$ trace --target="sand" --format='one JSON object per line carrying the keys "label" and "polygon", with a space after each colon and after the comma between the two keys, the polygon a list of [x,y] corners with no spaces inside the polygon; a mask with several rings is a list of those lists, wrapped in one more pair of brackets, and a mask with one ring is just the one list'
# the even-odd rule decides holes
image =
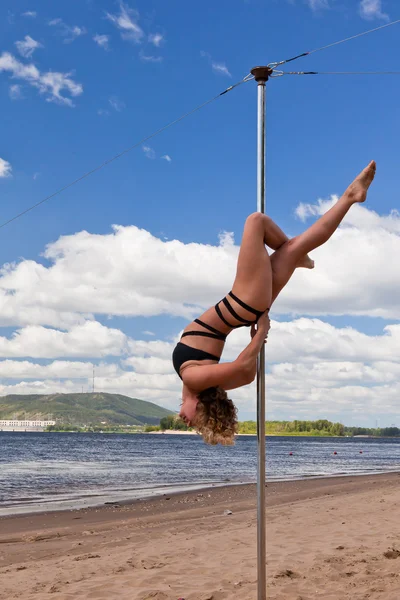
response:
{"label": "sand", "polygon": [[[2,600],[16,598],[42,600],[46,599],[143,600],[203,600],[256,600],[256,541],[255,486],[248,485],[214,489],[115,506],[109,505],[96,509],[0,518],[0,596]],[[274,600],[400,600],[400,473],[365,477],[346,477],[273,484],[267,485],[267,598]],[[231,515],[224,515],[225,510],[233,511]]]}

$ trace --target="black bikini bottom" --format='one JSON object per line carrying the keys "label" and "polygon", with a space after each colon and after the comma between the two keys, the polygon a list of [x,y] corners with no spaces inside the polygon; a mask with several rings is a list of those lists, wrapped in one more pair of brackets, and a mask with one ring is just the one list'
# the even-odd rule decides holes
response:
{"label": "black bikini bottom", "polygon": [[207,360],[211,360],[219,362],[221,358],[214,355],[204,351],[196,348],[190,347],[180,342],[179,341],[173,352],[172,359],[174,368],[181,379],[180,370],[182,364],[188,361],[193,360],[198,361]]}

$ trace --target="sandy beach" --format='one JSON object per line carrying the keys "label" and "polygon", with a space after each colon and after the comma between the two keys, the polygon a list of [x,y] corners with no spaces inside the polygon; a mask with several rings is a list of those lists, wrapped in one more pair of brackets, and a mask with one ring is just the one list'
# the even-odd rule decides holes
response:
{"label": "sandy beach", "polygon": [[[0,599],[42,600],[48,597],[57,599],[158,600],[254,600],[256,596],[256,518],[255,485],[246,485],[212,489],[121,505],[55,513],[18,516],[0,519]],[[272,600],[400,600],[400,474],[336,478],[267,484],[267,552],[268,598]]]}

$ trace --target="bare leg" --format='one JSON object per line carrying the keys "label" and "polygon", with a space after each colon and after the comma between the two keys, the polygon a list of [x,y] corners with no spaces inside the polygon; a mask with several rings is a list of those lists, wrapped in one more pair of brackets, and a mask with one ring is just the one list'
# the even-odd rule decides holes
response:
{"label": "bare leg", "polygon": [[273,278],[272,303],[291,277],[299,261],[310,252],[325,243],[334,233],[352,205],[357,202],[365,201],[368,189],[374,178],[376,170],[376,164],[373,160],[361,173],[347,189],[345,193],[335,205],[307,230],[300,235],[286,242],[271,256],[271,262]]}
{"label": "bare leg", "polygon": [[286,235],[272,219],[266,215],[263,215],[264,219],[264,243],[273,250],[277,250],[286,242],[290,240]]}
{"label": "bare leg", "polygon": [[[270,249],[277,250],[290,240],[286,235],[272,219],[266,215],[263,215],[264,219],[264,242]],[[303,255],[299,260],[296,266],[299,267],[312,268],[314,267],[314,263],[307,255]]]}

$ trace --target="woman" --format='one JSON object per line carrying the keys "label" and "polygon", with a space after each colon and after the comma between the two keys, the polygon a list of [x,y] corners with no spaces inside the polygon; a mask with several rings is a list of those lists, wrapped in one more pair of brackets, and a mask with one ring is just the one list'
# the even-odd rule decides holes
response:
{"label": "woman", "polygon": [[[267,337],[270,325],[268,313],[271,306],[297,267],[313,268],[314,264],[307,254],[326,242],[333,234],[352,205],[357,202],[365,201],[368,189],[374,178],[377,164],[373,160],[349,187],[337,203],[305,232],[290,240],[268,216],[256,212],[247,218],[238,259],[236,276],[231,292],[214,307],[209,309],[186,327],[179,342],[173,352],[173,365],[183,383],[182,405],[179,416],[190,426],[194,426],[208,443],[231,445],[237,428],[236,408],[225,392],[251,383],[256,375],[257,357]],[[219,364],[226,338],[232,330],[244,326],[251,326],[251,341],[233,362]],[[269,257],[265,246],[272,248],[275,252]]]}

